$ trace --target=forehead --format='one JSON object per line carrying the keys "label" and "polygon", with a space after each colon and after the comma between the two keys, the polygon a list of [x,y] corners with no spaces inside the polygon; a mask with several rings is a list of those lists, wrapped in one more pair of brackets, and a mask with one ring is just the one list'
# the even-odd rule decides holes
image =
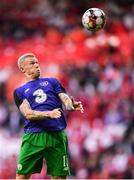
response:
{"label": "forehead", "polygon": [[38,62],[38,59],[35,57],[28,57],[24,60],[24,64],[28,64],[32,62],[33,63],[34,62]]}

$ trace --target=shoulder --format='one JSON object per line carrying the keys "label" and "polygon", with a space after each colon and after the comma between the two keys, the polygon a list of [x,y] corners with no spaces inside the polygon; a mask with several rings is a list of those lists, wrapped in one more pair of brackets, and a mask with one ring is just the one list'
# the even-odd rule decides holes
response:
{"label": "shoulder", "polygon": [[58,82],[60,81],[56,78],[52,77],[48,79],[52,82]]}
{"label": "shoulder", "polygon": [[19,87],[15,89],[13,93],[14,100],[17,107],[19,108],[19,107],[23,101],[23,96],[20,91],[20,87]]}
{"label": "shoulder", "polygon": [[18,93],[16,92],[21,92],[22,90],[22,86],[19,86],[21,87],[18,87],[14,90],[14,94]]}
{"label": "shoulder", "polygon": [[24,90],[27,84],[27,83],[24,84],[18,87],[14,90],[14,93],[19,94],[17,93],[22,93]]}

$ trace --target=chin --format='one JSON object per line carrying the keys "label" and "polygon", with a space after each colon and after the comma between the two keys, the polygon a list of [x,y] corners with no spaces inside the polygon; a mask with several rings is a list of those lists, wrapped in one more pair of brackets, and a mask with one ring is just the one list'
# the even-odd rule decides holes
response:
{"label": "chin", "polygon": [[40,75],[39,75],[35,77],[36,79],[40,77]]}
{"label": "chin", "polygon": [[34,79],[36,79],[40,77],[40,74],[36,74],[34,77]]}

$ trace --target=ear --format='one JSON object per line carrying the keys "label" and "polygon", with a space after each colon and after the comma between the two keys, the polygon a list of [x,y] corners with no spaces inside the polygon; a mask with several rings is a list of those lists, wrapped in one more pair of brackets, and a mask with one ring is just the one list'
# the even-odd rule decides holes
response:
{"label": "ear", "polygon": [[25,72],[25,71],[23,67],[20,67],[20,69],[24,74]]}

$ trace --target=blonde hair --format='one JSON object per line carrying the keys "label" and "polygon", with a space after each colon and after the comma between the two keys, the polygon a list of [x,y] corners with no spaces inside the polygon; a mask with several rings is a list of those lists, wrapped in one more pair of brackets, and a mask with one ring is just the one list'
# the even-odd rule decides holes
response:
{"label": "blonde hair", "polygon": [[26,59],[27,58],[31,57],[34,58],[36,56],[32,53],[27,53],[22,55],[21,55],[18,60],[17,62],[19,69],[21,66],[21,65]]}

